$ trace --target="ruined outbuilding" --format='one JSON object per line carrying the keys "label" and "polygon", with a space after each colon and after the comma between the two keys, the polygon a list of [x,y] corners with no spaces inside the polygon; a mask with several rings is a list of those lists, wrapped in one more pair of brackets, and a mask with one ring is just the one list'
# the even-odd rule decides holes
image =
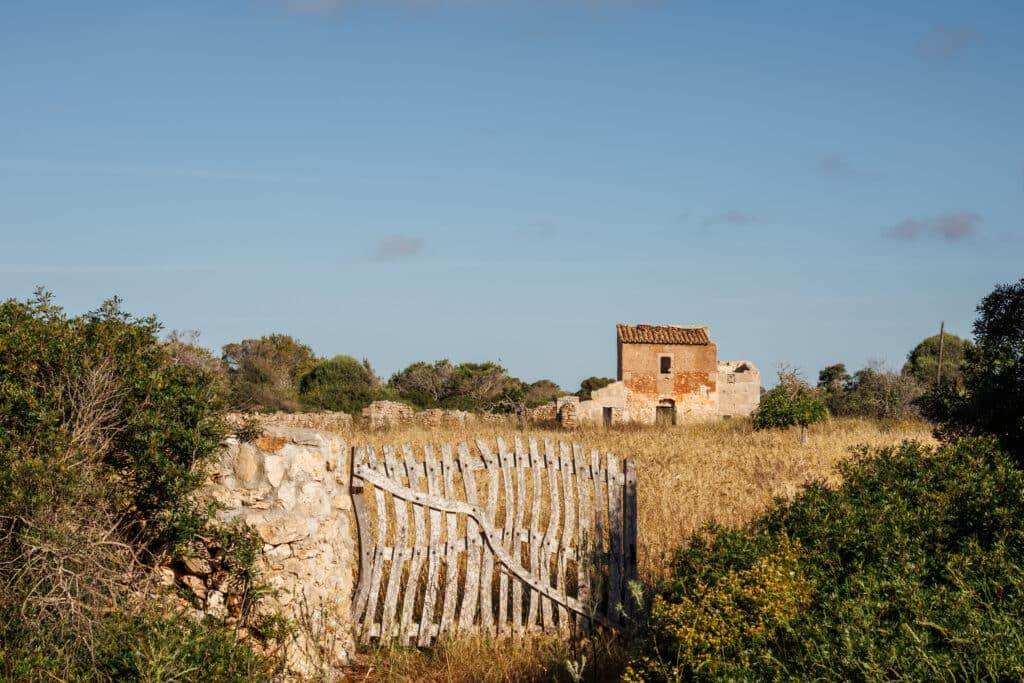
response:
{"label": "ruined outbuilding", "polygon": [[711,340],[706,326],[644,325],[618,324],[617,329],[618,381],[592,393],[590,401],[562,399],[558,409],[564,425],[568,420],[576,424],[612,424],[630,422],[646,424],[674,424],[687,420],[750,415],[760,404],[760,378],[758,369],[749,361],[718,361],[717,345]]}

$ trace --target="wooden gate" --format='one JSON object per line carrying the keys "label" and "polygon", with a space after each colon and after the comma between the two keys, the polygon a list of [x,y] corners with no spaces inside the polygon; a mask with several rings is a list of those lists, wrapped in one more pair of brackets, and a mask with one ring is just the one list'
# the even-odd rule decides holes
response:
{"label": "wooden gate", "polygon": [[511,448],[499,437],[494,451],[486,441],[476,440],[478,455],[471,453],[468,443],[440,446],[440,455],[428,445],[417,454],[411,446],[384,447],[380,458],[373,447],[353,448],[351,485],[360,545],[360,567],[352,614],[358,637],[365,643],[372,639],[428,646],[439,636],[456,631],[480,631],[499,636],[580,631],[595,623],[616,628],[632,607],[628,584],[636,575],[636,477],[634,461],[592,451],[588,456],[580,445],[544,440],[542,453],[535,438],[528,439],[526,447],[518,436]]}

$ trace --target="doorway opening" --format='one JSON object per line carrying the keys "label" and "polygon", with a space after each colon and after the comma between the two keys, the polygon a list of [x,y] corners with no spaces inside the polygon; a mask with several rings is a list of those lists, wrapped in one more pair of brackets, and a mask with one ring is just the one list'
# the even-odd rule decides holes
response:
{"label": "doorway opening", "polygon": [[676,424],[676,413],[674,400],[668,399],[662,399],[656,409],[656,417],[655,424],[661,426],[668,426]]}

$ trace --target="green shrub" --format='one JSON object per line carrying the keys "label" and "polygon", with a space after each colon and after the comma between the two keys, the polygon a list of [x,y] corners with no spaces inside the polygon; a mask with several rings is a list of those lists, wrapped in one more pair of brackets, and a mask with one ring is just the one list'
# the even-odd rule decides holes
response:
{"label": "green shrub", "polygon": [[[845,484],[836,490],[816,484],[746,528],[698,538],[675,558],[672,578],[658,591],[663,609],[651,612],[645,638],[634,661],[634,670],[650,680],[1021,680],[1024,675],[1024,635],[1019,627],[1024,614],[1024,476],[993,440],[973,439],[934,450],[916,444],[860,454],[842,468]],[[793,573],[762,594],[775,596],[768,601],[752,600],[734,586],[756,587],[768,583],[757,578],[773,565]],[[789,554],[780,539],[794,539]]]}
{"label": "green shrub", "polygon": [[301,379],[299,385],[299,398],[304,405],[318,409],[333,410],[356,414],[378,398],[379,381],[366,359],[361,363],[351,356],[340,355],[328,360],[318,361]]}
{"label": "green shrub", "polygon": [[794,373],[780,371],[778,386],[768,391],[761,397],[760,406],[753,418],[754,429],[780,428],[796,425],[805,427],[823,420],[827,417],[827,409],[815,390]]}
{"label": "green shrub", "polygon": [[[53,304],[49,295],[41,290],[33,300],[0,302],[0,680],[62,679],[92,680],[109,676],[98,653],[118,638],[128,640],[128,632],[111,630],[141,614],[137,605],[128,606],[127,588],[145,579],[146,570],[141,561],[177,542],[187,542],[201,525],[205,511],[197,508],[189,496],[201,482],[204,462],[213,457],[224,431],[217,376],[208,369],[177,363],[158,338],[159,326],[155,318],[137,318],[121,311],[116,298],[84,316],[70,317]],[[233,562],[249,557],[240,540],[233,540]]]}

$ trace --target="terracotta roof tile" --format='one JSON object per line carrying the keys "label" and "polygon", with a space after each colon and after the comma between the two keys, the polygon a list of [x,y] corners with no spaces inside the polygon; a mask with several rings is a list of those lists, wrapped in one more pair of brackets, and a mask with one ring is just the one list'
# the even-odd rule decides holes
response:
{"label": "terracotta roof tile", "polygon": [[686,327],[680,326],[630,325],[617,324],[618,340],[624,343],[659,344],[704,345],[708,345],[710,341],[707,327],[691,326]]}

